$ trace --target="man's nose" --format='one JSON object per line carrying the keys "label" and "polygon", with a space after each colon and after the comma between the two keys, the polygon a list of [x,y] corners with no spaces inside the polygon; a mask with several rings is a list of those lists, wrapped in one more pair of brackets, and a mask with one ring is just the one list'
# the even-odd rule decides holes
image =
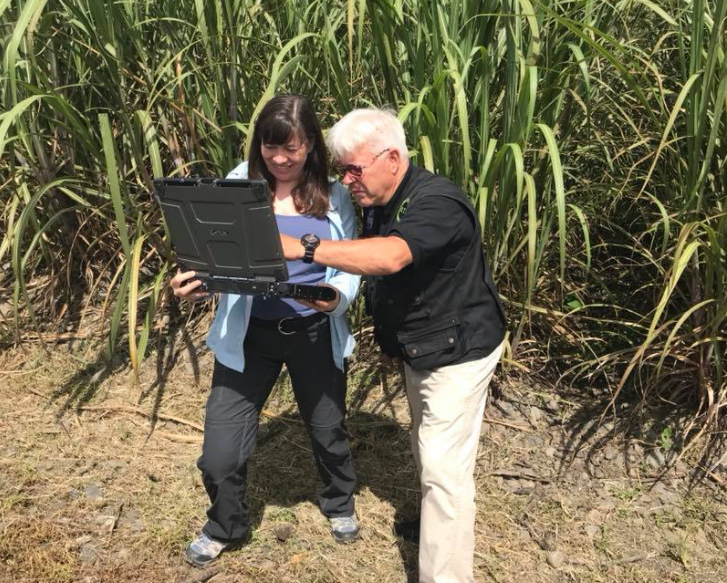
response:
{"label": "man's nose", "polygon": [[351,174],[349,171],[345,171],[344,175],[341,177],[341,181],[346,187],[355,181],[355,179]]}

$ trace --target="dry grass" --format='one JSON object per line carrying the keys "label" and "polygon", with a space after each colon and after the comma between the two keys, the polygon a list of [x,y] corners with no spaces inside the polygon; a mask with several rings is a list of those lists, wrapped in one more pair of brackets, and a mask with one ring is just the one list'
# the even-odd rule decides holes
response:
{"label": "dry grass", "polygon": [[[202,524],[206,499],[195,465],[200,434],[193,426],[201,422],[212,356],[201,352],[198,367],[186,366],[187,357],[177,356],[174,366],[149,359],[141,374],[141,403],[129,370],[121,368],[95,385],[90,380],[97,369],[83,366],[84,347],[79,345],[43,354],[8,351],[0,357],[0,370],[7,371],[1,391],[0,429],[9,437],[0,452],[0,580],[18,582],[117,581],[186,583],[199,580],[203,573],[186,566],[180,557],[185,544]],[[684,481],[669,474],[667,506],[649,492],[650,480],[644,464],[638,461],[639,478],[629,478],[623,468],[604,460],[602,453],[573,455],[573,463],[561,469],[559,459],[574,445],[569,422],[553,424],[553,418],[537,414],[547,393],[509,383],[500,401],[528,414],[514,418],[504,415],[499,406],[490,406],[478,463],[478,528],[476,570],[479,581],[538,581],[719,583],[727,565],[720,550],[727,542],[726,509],[705,486],[684,501]],[[253,511],[254,537],[244,549],[224,557],[209,579],[213,583],[253,580],[260,582],[402,582],[415,580],[416,548],[396,540],[390,531],[394,518],[412,515],[418,502],[409,442],[406,404],[396,375],[383,379],[365,368],[368,356],[350,372],[351,415],[349,423],[360,485],[356,506],[365,528],[362,542],[349,546],[336,546],[314,501],[318,481],[307,440],[284,382],[270,399],[250,473],[249,501]],[[578,401],[561,399],[560,420],[570,420],[578,414]],[[565,561],[558,570],[545,563],[550,547],[564,553]],[[284,523],[292,526],[291,537],[280,543],[275,529]],[[157,378],[157,370],[168,371],[164,380]],[[600,478],[588,474],[601,467]],[[520,489],[510,487],[519,478]]]}

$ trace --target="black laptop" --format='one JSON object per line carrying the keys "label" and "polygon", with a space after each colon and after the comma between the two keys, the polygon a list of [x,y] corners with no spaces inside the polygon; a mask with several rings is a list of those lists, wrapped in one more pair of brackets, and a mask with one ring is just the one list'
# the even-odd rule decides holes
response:
{"label": "black laptop", "polygon": [[288,273],[267,182],[263,180],[204,178],[163,178],[154,180],[155,196],[161,207],[181,270],[195,270],[206,291],[237,294],[260,295],[310,300],[333,300],[336,292],[330,287],[287,283]]}

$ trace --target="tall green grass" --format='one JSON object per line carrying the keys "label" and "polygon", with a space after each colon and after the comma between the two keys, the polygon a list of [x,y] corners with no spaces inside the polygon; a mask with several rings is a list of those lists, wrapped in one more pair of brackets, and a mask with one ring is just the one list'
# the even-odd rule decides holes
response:
{"label": "tall green grass", "polygon": [[[303,3],[243,0],[133,2],[20,0],[0,3],[0,32],[3,38],[0,129],[0,265],[9,264],[14,276],[5,286],[17,316],[6,336],[20,340],[28,326],[51,338],[60,313],[65,325],[94,326],[106,338],[108,358],[123,345],[136,369],[148,350],[151,333],[167,300],[165,278],[172,266],[168,240],[150,192],[155,175],[222,175],[247,153],[255,113],[279,90],[311,95],[326,126],[351,108],[369,104],[394,106],[405,125],[415,162],[450,177],[472,198],[483,225],[483,241],[509,308],[508,360],[527,370],[550,358],[566,373],[607,385],[615,400],[626,387],[674,401],[696,400],[702,421],[713,421],[726,398],[725,359],[727,261],[725,236],[727,65],[725,61],[725,0],[595,3],[590,0],[542,3],[531,0],[389,0]],[[103,317],[81,319],[95,305]]]}

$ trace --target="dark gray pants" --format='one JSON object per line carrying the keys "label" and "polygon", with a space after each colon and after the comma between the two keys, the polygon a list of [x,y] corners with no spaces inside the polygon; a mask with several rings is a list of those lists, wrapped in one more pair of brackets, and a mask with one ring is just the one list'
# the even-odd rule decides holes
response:
{"label": "dark gray pants", "polygon": [[206,409],[203,450],[197,464],[211,502],[207,514],[208,520],[203,530],[208,536],[221,541],[239,541],[249,532],[249,512],[245,500],[247,463],[256,445],[259,415],[280,373],[283,363],[287,366],[298,406],[311,440],[314,456],[323,485],[318,497],[321,510],[327,517],[346,516],[354,513],[353,493],[356,483],[348,438],[344,427],[346,382],[344,373],[335,366],[332,356],[329,318],[313,318],[310,326],[291,335],[281,334],[276,328],[251,324],[244,342],[245,368],[242,374],[215,361],[211,392]]}

